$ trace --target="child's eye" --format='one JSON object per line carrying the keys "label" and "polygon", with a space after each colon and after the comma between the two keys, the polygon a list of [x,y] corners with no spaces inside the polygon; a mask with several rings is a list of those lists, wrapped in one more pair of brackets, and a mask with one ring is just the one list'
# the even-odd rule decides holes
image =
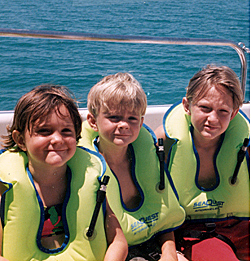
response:
{"label": "child's eye", "polygon": [[36,130],[37,133],[41,135],[49,135],[51,132],[51,130],[46,128],[43,128]]}
{"label": "child's eye", "polygon": [[138,118],[133,116],[132,116],[128,118],[130,119],[128,120],[133,121],[138,121]]}
{"label": "child's eye", "polygon": [[108,119],[112,121],[118,121],[122,118],[119,116],[115,115],[112,115],[108,116]]}
{"label": "child's eye", "polygon": [[220,112],[224,114],[229,114],[229,111],[224,109],[221,109]]}
{"label": "child's eye", "polygon": [[74,130],[67,128],[65,128],[61,131],[64,133],[72,133],[73,131]]}
{"label": "child's eye", "polygon": [[202,111],[208,111],[209,112],[211,110],[208,106],[202,105],[200,106],[199,106]]}

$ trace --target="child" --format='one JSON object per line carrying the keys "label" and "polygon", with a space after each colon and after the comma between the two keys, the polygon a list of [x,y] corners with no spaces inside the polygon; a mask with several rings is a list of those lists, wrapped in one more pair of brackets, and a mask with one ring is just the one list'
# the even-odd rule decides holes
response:
{"label": "child", "polygon": [[[225,66],[220,67],[208,65],[192,77],[187,88],[187,92],[181,103],[170,108],[164,117],[164,126],[160,126],[155,132],[157,137],[165,139],[168,170],[172,177],[179,196],[180,203],[186,210],[186,222],[176,233],[176,243],[184,252],[187,258],[194,260],[237,260],[236,256],[242,260],[249,260],[249,165],[249,154],[245,152],[248,140],[243,144],[244,140],[249,137],[249,121],[243,113],[237,113],[243,101],[243,95],[238,77],[231,69]],[[175,142],[170,148],[170,139]],[[245,160],[240,163],[242,154]],[[240,159],[238,164],[236,158]]]}
{"label": "child", "polygon": [[[108,205],[105,225],[101,212],[97,220],[94,237],[88,238],[86,234],[96,202],[96,193],[100,186],[98,178],[102,177],[102,165],[98,157],[86,151],[75,147],[80,137],[82,121],[74,100],[65,87],[50,85],[41,85],[22,96],[16,106],[12,125],[8,130],[9,134],[5,141],[5,147],[7,151],[0,156],[0,171],[1,217],[2,225],[0,230],[3,260],[99,260],[125,260],[127,253],[127,244],[118,222]],[[105,238],[110,245],[106,253],[107,244]]]}
{"label": "child", "polygon": [[[161,260],[177,260],[176,250],[174,241],[173,230],[182,224],[184,219],[184,211],[179,205],[169,179],[165,176],[165,183],[166,187],[161,192],[158,188],[160,177],[159,162],[153,137],[145,127],[142,128],[143,120],[147,105],[146,96],[138,81],[131,75],[127,73],[119,73],[104,77],[100,82],[93,86],[88,95],[88,108],[89,112],[87,118],[88,123],[84,122],[83,127],[82,138],[79,143],[92,149],[94,148],[103,155],[107,163],[114,175],[111,177],[107,192],[107,198],[112,210],[117,217],[128,243],[130,247],[127,261],[137,255],[148,260],[158,260],[162,251]],[[161,251],[157,252],[159,242],[161,246]],[[149,243],[148,239],[152,239],[151,243]],[[144,242],[148,242],[140,246]]]}

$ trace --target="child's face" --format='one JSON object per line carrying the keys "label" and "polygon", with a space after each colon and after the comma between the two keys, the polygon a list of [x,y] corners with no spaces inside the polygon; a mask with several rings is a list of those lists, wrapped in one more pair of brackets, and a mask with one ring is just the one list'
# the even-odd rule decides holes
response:
{"label": "child's face", "polygon": [[140,129],[143,123],[143,117],[139,114],[133,112],[123,111],[124,112],[116,111],[112,111],[106,112],[101,108],[99,113],[95,120],[95,124],[100,138],[100,143],[103,147],[106,146],[113,145],[124,147],[136,140],[139,134]]}
{"label": "child's face", "polygon": [[218,140],[221,134],[225,132],[230,122],[234,117],[238,111],[233,109],[233,100],[230,92],[226,89],[221,89],[220,92],[217,88],[213,87],[202,98],[197,101],[189,103],[185,97],[183,100],[183,104],[186,111],[191,117],[191,122],[194,127],[194,139],[198,142]]}
{"label": "child's face", "polygon": [[26,130],[24,136],[24,144],[22,149],[27,152],[28,157],[29,161],[29,166],[34,169],[37,167],[41,169],[43,167],[49,166],[50,167],[59,167],[66,166],[66,162],[71,159],[74,154],[76,150],[76,137],[74,125],[68,111],[65,106],[62,105],[60,108],[60,112],[66,117],[58,116],[54,109],[50,114],[49,114],[39,123],[35,122],[31,130],[32,131]]}

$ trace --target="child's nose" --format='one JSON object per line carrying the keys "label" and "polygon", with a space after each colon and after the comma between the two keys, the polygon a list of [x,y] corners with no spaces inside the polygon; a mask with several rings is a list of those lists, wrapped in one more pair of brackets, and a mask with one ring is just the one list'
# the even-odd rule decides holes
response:
{"label": "child's nose", "polygon": [[209,121],[212,122],[217,122],[218,120],[218,115],[216,111],[212,110],[209,115],[208,118]]}
{"label": "child's nose", "polygon": [[129,128],[127,121],[120,121],[119,124],[119,128],[125,128],[125,129]]}
{"label": "child's nose", "polygon": [[57,131],[55,131],[52,136],[52,142],[55,143],[62,142],[62,135]]}

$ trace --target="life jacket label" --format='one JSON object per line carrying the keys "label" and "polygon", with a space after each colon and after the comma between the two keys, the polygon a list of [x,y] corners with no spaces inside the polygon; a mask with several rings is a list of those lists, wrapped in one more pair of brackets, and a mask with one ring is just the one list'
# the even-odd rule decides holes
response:
{"label": "life jacket label", "polygon": [[156,212],[156,213],[149,215],[150,216],[140,218],[139,220],[135,222],[131,225],[131,229],[134,234],[134,235],[148,228],[149,227],[154,227],[159,218],[159,212]]}
{"label": "life jacket label", "polygon": [[222,201],[219,201],[211,199],[207,199],[209,200],[195,202],[193,206],[193,208],[195,211],[196,212],[200,211],[217,210],[222,208],[224,203],[226,202]]}

